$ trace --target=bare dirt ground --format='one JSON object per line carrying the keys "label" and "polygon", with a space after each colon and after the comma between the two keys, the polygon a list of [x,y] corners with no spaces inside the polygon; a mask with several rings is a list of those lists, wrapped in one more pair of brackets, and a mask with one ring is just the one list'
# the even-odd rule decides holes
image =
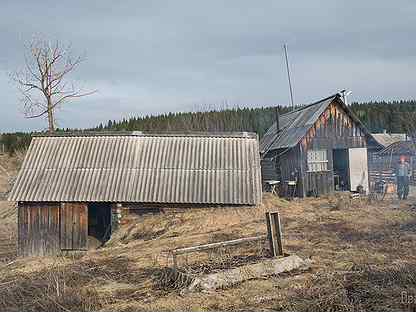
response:
{"label": "bare dirt ground", "polygon": [[[180,212],[146,216],[129,216],[105,247],[85,254],[68,257],[32,258],[9,260],[0,265],[0,311],[7,311],[98,311],[133,311],[154,310],[175,311],[227,310],[332,311],[338,310],[349,311],[380,310],[399,311],[414,307],[403,303],[403,294],[416,297],[416,203],[414,198],[404,202],[389,198],[381,202],[369,202],[365,199],[350,200],[348,196],[337,194],[331,197],[315,198],[289,202],[266,194],[260,207],[196,209]],[[263,212],[279,210],[282,216],[285,252],[312,259],[312,268],[306,272],[293,272],[265,279],[251,280],[231,288],[208,293],[183,293],[180,289],[167,287],[161,283],[166,258],[161,254],[173,248],[267,233]],[[264,253],[264,245],[255,244],[216,252],[195,254],[179,260],[181,269],[193,273],[208,272],[250,261],[250,256]],[[13,210],[3,213],[12,206],[0,202],[1,220],[0,232],[10,233],[15,230]]]}

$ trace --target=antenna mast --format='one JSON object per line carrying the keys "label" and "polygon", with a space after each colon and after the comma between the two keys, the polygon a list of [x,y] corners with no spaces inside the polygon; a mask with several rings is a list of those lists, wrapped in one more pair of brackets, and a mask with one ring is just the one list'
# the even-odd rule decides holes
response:
{"label": "antenna mast", "polygon": [[288,79],[289,86],[290,92],[291,103],[292,109],[293,111],[294,107],[293,92],[292,87],[290,75],[289,65],[288,61],[287,48],[286,44],[284,44],[284,52],[285,56],[286,64]]}

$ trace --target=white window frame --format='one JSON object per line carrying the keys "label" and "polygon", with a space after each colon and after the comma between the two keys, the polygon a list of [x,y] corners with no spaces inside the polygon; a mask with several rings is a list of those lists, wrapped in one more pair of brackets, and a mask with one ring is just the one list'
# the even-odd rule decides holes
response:
{"label": "white window frame", "polygon": [[319,150],[308,150],[307,153],[307,160],[308,172],[324,172],[328,171],[328,151],[325,149],[321,149]]}

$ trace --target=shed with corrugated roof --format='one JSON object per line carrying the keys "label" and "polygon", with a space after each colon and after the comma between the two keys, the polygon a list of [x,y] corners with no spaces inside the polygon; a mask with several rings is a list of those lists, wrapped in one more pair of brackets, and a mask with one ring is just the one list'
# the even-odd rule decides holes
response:
{"label": "shed with corrugated roof", "polygon": [[126,134],[86,134],[39,136],[33,138],[16,181],[8,199],[18,203],[19,251],[20,255],[36,255],[55,254],[60,251],[84,250],[88,249],[88,240],[91,235],[101,241],[108,240],[122,209],[129,209],[144,212],[165,208],[237,205],[256,205],[260,203],[262,194],[258,135],[251,133],[215,133],[157,134],[134,132]]}

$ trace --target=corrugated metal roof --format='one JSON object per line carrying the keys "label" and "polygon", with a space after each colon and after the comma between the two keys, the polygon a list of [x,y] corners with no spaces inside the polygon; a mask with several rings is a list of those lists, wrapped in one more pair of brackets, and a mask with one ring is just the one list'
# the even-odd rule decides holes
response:
{"label": "corrugated metal roof", "polygon": [[59,202],[84,201],[134,202],[180,203],[231,204],[258,204],[261,200],[261,179],[259,153],[257,136],[252,134],[224,136],[193,135],[168,135],[78,136],[34,137],[30,146],[16,182],[9,196],[9,200],[18,201],[55,201]]}
{"label": "corrugated metal roof", "polygon": [[400,142],[395,142],[391,144],[379,152],[377,153],[380,155],[398,155],[402,154],[409,155],[416,155],[416,143],[412,141],[398,141]]}
{"label": "corrugated metal roof", "polygon": [[353,120],[360,125],[360,126],[367,135],[371,135],[358,118],[353,113],[342,101],[340,94],[336,94],[314,103],[313,103],[291,112],[284,114],[279,117],[279,126],[280,130],[277,134],[276,127],[276,122],[270,127],[260,142],[260,150],[262,154],[267,154],[268,151],[284,148],[290,148],[296,146],[300,141],[333,101],[337,100],[344,108]]}
{"label": "corrugated metal roof", "polygon": [[408,139],[406,133],[372,133],[373,138],[377,141],[376,142],[384,147],[388,147],[387,146],[396,142],[405,141]]}

